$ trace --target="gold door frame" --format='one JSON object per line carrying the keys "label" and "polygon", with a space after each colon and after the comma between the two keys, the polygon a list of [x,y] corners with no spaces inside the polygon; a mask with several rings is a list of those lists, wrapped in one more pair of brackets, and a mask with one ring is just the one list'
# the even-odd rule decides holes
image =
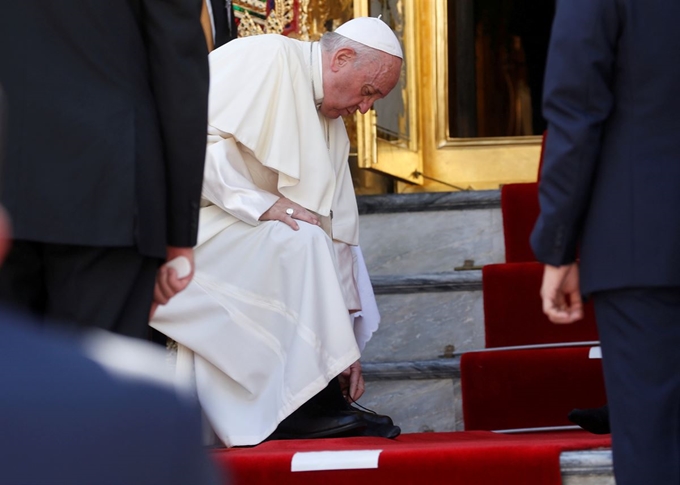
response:
{"label": "gold door frame", "polygon": [[[420,150],[419,107],[419,91],[417,86],[419,69],[418,38],[415,24],[414,1],[402,2],[405,22],[403,26],[404,32],[404,54],[409,63],[405,73],[405,87],[402,91],[402,97],[407,108],[407,113],[410,135],[407,141],[390,142],[377,137],[377,126],[376,113],[373,109],[364,115],[358,112],[356,116],[357,134],[357,150],[359,167],[378,171],[415,184],[422,184],[422,150]],[[368,0],[355,0],[354,7],[354,17],[370,16]]]}
{"label": "gold door frame", "polygon": [[[404,13],[404,50],[407,61],[406,89],[403,95],[409,98],[406,103],[412,136],[406,148],[376,137],[374,112],[357,116],[357,144],[360,167],[386,173],[398,178],[397,192],[436,191],[451,191],[453,186],[471,190],[494,189],[505,183],[536,181],[541,138],[537,136],[482,138],[453,138],[449,137],[448,54],[447,0],[401,0]],[[366,16],[370,14],[367,0],[355,0],[354,16]]]}

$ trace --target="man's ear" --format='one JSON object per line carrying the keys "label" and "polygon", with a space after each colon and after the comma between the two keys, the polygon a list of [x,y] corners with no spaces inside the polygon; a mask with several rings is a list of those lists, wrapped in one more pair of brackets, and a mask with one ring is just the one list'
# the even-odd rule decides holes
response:
{"label": "man's ear", "polygon": [[356,53],[353,49],[349,48],[339,48],[333,55],[331,62],[331,70],[335,72],[352,63],[356,57]]}

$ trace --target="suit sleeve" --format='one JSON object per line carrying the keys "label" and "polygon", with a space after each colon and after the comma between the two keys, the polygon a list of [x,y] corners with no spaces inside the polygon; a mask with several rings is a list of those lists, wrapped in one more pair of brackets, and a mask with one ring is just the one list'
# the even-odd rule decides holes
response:
{"label": "suit sleeve", "polygon": [[195,246],[198,230],[198,216],[206,143],[208,85],[209,81],[207,50],[205,39],[200,22],[202,0],[143,0],[143,24],[150,69],[151,84],[157,107],[163,140],[166,171],[168,245],[186,247]]}
{"label": "suit sleeve", "polygon": [[543,112],[549,125],[539,191],[540,214],[531,237],[532,248],[539,261],[556,266],[575,262],[579,236],[599,155],[602,129],[614,106],[613,80],[614,76],[616,47],[620,26],[619,14],[615,0],[558,0],[548,56],[544,89]]}

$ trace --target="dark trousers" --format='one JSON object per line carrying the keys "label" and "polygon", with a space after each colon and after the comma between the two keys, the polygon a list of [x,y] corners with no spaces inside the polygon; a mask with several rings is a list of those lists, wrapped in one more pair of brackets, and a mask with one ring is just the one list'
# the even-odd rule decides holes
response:
{"label": "dark trousers", "polygon": [[593,296],[603,356],[603,364],[610,414],[616,485],[659,485],[680,484],[680,288],[645,288],[598,292]]}
{"label": "dark trousers", "polygon": [[161,263],[160,259],[141,256],[134,247],[110,248],[101,248],[22,241],[15,241],[5,263],[0,270],[0,299],[4,302],[43,317],[49,321],[56,321],[72,326],[100,328],[128,336],[147,339],[149,335],[148,321],[157,269]]}

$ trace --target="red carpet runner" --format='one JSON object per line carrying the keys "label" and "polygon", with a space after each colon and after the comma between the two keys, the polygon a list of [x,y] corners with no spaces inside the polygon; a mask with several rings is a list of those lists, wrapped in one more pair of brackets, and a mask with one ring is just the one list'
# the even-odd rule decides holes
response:
{"label": "red carpet runner", "polygon": [[537,427],[573,425],[567,419],[568,412],[575,408],[595,408],[604,405],[606,401],[601,364],[601,359],[589,359],[589,347],[574,347],[570,348],[535,349],[489,352],[469,352],[463,355],[461,361],[461,382],[465,430],[500,430]]}
{"label": "red carpet runner", "polygon": [[[581,431],[506,435],[479,431],[471,432],[405,434],[394,440],[375,438],[353,438],[318,440],[303,440],[267,442],[255,447],[214,451],[214,458],[230,474],[232,485],[361,485],[439,484],[462,485],[561,485],[559,455],[561,451],[590,449],[610,446],[610,438],[592,435]],[[304,452],[345,451],[374,450],[373,456],[378,456],[377,468],[310,471],[291,471],[293,456],[298,453],[297,459],[309,457]]]}

